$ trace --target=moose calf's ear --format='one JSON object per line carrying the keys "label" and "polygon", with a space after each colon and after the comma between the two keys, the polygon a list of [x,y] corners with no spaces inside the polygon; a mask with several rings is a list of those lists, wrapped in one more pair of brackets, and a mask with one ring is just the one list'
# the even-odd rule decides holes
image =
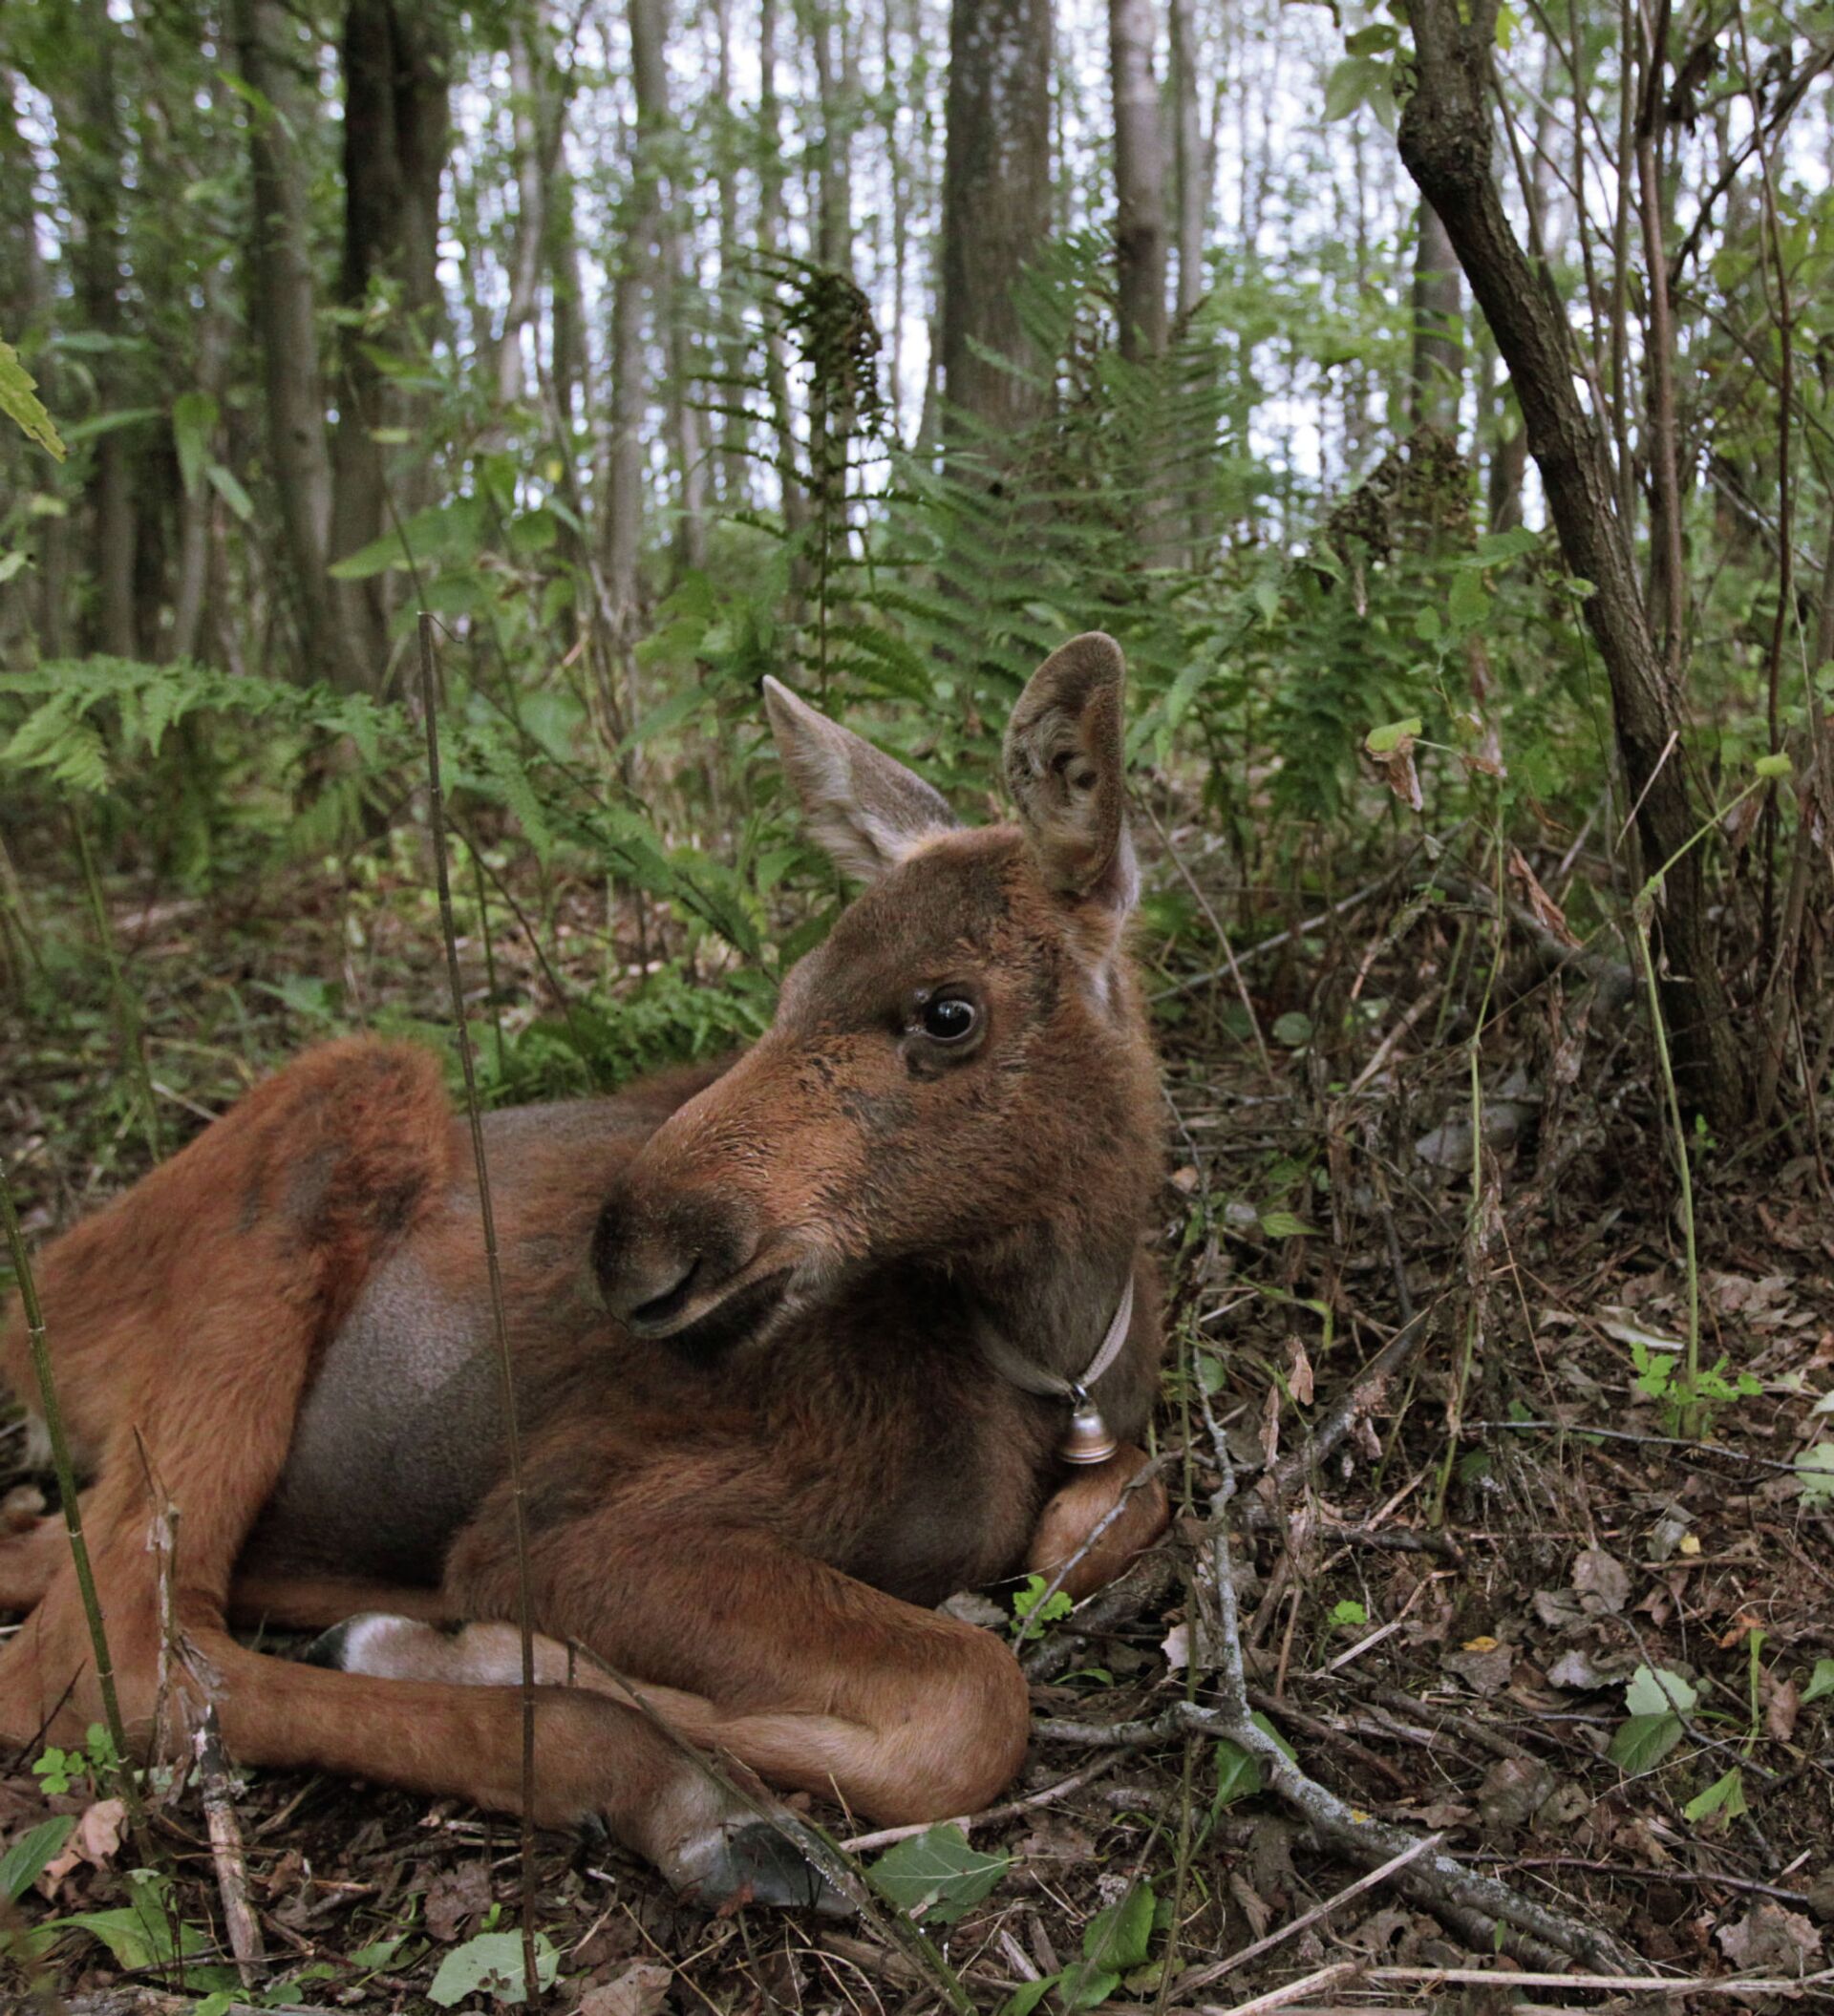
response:
{"label": "moose calf's ear", "polygon": [[957,823],[942,796],[913,773],[813,708],[768,674],[762,681],[767,712],[778,751],[812,834],[844,874],[865,882],[878,879],[904,859],[925,839],[953,829]]}
{"label": "moose calf's ear", "polygon": [[1137,890],[1137,872],[1125,826],[1122,700],[1125,668],[1120,647],[1110,636],[1095,631],[1075,638],[1053,653],[1033,675],[1014,709],[1005,737],[1004,761],[1007,783],[1046,881],[1057,894],[1075,900],[1093,900],[1122,914],[1131,907]]}

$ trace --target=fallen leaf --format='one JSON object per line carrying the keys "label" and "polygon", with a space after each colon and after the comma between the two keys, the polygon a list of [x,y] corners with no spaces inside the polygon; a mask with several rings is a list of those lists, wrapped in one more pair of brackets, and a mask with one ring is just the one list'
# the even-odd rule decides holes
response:
{"label": "fallen leaf", "polygon": [[1440,1666],[1462,1680],[1480,1696],[1488,1696],[1501,1692],[1508,1684],[1514,1665],[1514,1651],[1509,1645],[1493,1644],[1489,1648],[1450,1652],[1441,1655]]}
{"label": "fallen leaf", "polygon": [[653,1962],[635,1962],[606,1983],[587,1990],[578,2005],[578,2016],[654,2016],[665,2005],[673,1975],[672,1968]]}
{"label": "fallen leaf", "polygon": [[1793,1738],[1801,1707],[1800,1690],[1793,1680],[1783,1679],[1773,1684],[1765,1709],[1765,1726],[1768,1734],[1777,1741],[1787,1743]]}
{"label": "fallen leaf", "polygon": [[1190,1628],[1188,1623],[1180,1623],[1171,1626],[1162,1642],[1162,1649],[1169,1669],[1174,1672],[1184,1669],[1189,1662]]}
{"label": "fallen leaf", "polygon": [[1312,1369],[1303,1342],[1295,1336],[1290,1340],[1290,1359],[1288,1375],[1288,1384],[1294,1399],[1301,1406],[1312,1406],[1314,1395],[1314,1380]]}
{"label": "fallen leaf", "polygon": [[46,1865],[38,1881],[44,1895],[51,1898],[64,1878],[82,1863],[99,1869],[106,1867],[121,1845],[126,1814],[123,1801],[113,1798],[93,1802],[82,1814],[61,1852]]}
{"label": "fallen leaf", "polygon": [[1486,1826],[1495,1834],[1506,1834],[1524,1825],[1550,1795],[1556,1783],[1552,1770],[1536,1760],[1506,1758],[1496,1763],[1485,1775],[1479,1792],[1479,1811]]}
{"label": "fallen leaf", "polygon": [[480,1860],[438,1872],[428,1888],[422,1914],[427,1932],[435,1939],[447,1944],[458,1940],[470,1922],[488,1912],[492,1899],[489,1868]]}
{"label": "fallen leaf", "polygon": [[1610,1676],[1600,1672],[1589,1654],[1581,1648],[1575,1647],[1563,1652],[1547,1669],[1546,1678],[1549,1686],[1571,1690],[1589,1690],[1609,1684]]}
{"label": "fallen leaf", "polygon": [[1777,1902],[1763,1899],[1743,1918],[1715,1934],[1723,1952],[1737,1968],[1754,1973],[1793,1976],[1804,1973],[1823,1949],[1823,1936],[1805,1916],[1790,1911]]}
{"label": "fallen leaf", "polygon": [[1628,1569],[1617,1559],[1602,1549],[1587,1548],[1576,1557],[1571,1578],[1573,1586],[1580,1597],[1583,1608],[1593,1614],[1619,1614],[1627,1607],[1631,1591],[1631,1579]]}

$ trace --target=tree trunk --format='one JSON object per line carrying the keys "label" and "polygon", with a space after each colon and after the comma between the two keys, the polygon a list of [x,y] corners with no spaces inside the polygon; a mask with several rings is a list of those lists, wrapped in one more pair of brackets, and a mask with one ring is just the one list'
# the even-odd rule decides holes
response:
{"label": "tree trunk", "polygon": [[[337,560],[380,538],[389,524],[387,448],[378,432],[419,434],[426,420],[424,398],[407,393],[375,362],[378,347],[407,360],[423,352],[441,306],[437,273],[439,191],[449,138],[447,34],[439,10],[403,0],[347,0],[342,53],[346,95],[344,129],[345,232],[338,291],[340,304],[352,317],[341,331],[331,552]],[[390,573],[346,586],[347,623],[370,684],[379,684],[387,666]],[[411,455],[394,501],[404,518],[428,500],[426,459]],[[399,307],[373,323],[367,313],[378,286],[397,289]]]}
{"label": "tree trunk", "polygon": [[[4,218],[6,263],[0,281],[17,326],[0,330],[27,354],[43,403],[55,417],[61,408],[55,364],[48,351],[33,353],[34,339],[50,330],[53,296],[41,251],[32,153],[15,121],[19,81],[11,71],[0,67],[0,218]],[[47,658],[62,657],[66,648],[65,613],[68,557],[68,520],[58,514],[32,518],[30,528],[36,576],[32,625],[39,653]],[[54,463],[34,449],[22,466],[27,488],[54,491]]]}
{"label": "tree trunk", "polygon": [[1154,20],[1151,0],[1108,0],[1117,208],[1116,227],[1117,288],[1121,354],[1131,360],[1162,355],[1167,336],[1166,296],[1165,163],[1158,88],[1153,70]]}
{"label": "tree trunk", "polygon": [[841,48],[837,50],[837,13],[830,0],[808,0],[806,25],[814,54],[822,137],[819,159],[816,248],[817,264],[851,275],[852,248],[851,126],[854,96],[847,89],[852,66],[845,46],[844,19],[840,28]]}
{"label": "tree trunk", "polygon": [[522,335],[536,312],[546,232],[547,189],[562,135],[563,108],[550,102],[548,65],[539,19],[517,8],[511,11],[508,27],[517,198],[516,224],[509,262],[509,296],[496,355],[495,384],[498,406],[511,406],[521,397],[523,384]]}
{"label": "tree trunk", "polygon": [[959,421],[968,417],[995,439],[1029,426],[1046,410],[1049,388],[1001,368],[975,349],[1036,372],[1040,364],[1021,326],[1013,292],[1021,272],[1042,250],[1050,230],[1052,0],[952,0],[943,201],[940,366],[946,438],[960,435]]}
{"label": "tree trunk", "polygon": [[1567,325],[1549,301],[1505,217],[1491,163],[1490,59],[1498,0],[1408,0],[1418,76],[1398,129],[1401,159],[1440,218],[1511,374],[1567,566],[1593,585],[1585,611],[1610,683],[1617,740],[1648,871],[1667,867],[1660,918],[1663,966],[1662,1005],[1681,1095],[1727,1135],[1749,1116],[1751,1088],[1745,1056],[1716,960],[1700,856],[1693,841],[1701,822],[1691,793],[1679,696],[1664,677],[1647,610],[1639,594],[1631,528],[1619,518],[1607,445],[1575,393]]}
{"label": "tree trunk", "polygon": [[1413,330],[1409,388],[1409,419],[1412,427],[1433,425],[1456,439],[1459,428],[1464,363],[1460,266],[1444,223],[1429,202],[1418,205],[1416,257],[1412,295]]}
{"label": "tree trunk", "polygon": [[258,98],[246,114],[251,170],[253,247],[249,269],[249,319],[263,360],[267,447],[290,587],[296,607],[304,675],[348,689],[367,686],[369,669],[352,640],[340,596],[327,573],[332,500],[332,472],[315,336],[316,294],[309,251],[307,175],[295,138],[309,129],[315,109],[301,84],[302,51],[285,0],[233,0],[231,16],[243,78]]}
{"label": "tree trunk", "polygon": [[[123,182],[122,141],[117,98],[116,60],[119,32],[101,0],[84,0],[77,20],[88,53],[78,99],[58,107],[59,166],[77,233],[73,266],[77,302],[86,330],[112,341],[122,334],[121,293],[123,254],[119,200]],[[137,528],[131,447],[126,431],[116,427],[97,436],[89,491],[97,605],[95,642],[99,650],[124,659],[138,656],[135,586]],[[119,353],[103,348],[94,361],[97,413],[104,415],[126,405]]]}
{"label": "tree trunk", "polygon": [[1203,251],[1207,232],[1210,153],[1204,135],[1199,96],[1197,37],[1192,0],[1170,0],[1169,17],[1174,112],[1174,146],[1176,237],[1178,259],[1177,308],[1180,317],[1189,316],[1204,292]]}
{"label": "tree trunk", "polygon": [[[759,0],[759,97],[757,117],[761,146],[757,236],[759,251],[767,260],[777,252],[782,217],[783,167],[776,75],[778,0]],[[806,521],[807,506],[798,469],[783,332],[778,317],[772,315],[766,336],[766,378],[778,448],[777,460],[785,530],[795,534]]]}

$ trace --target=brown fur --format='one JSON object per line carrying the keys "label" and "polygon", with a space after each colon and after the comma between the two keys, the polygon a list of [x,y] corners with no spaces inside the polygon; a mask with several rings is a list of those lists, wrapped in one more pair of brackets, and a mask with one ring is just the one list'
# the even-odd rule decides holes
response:
{"label": "brown fur", "polygon": [[[892,1822],[973,1811],[1011,1779],[1027,1742],[1027,1690],[1002,1642],[928,1607],[954,1588],[1068,1560],[1140,1467],[1137,1449],[1064,1483],[1051,1453],[1065,1411],[997,1378],[973,1343],[989,1322],[1036,1364],[1079,1372],[1131,1268],[1137,1305],[1127,1346],[1097,1391],[1117,1430],[1141,1434],[1161,1350],[1155,1272],[1138,1248],[1158,1178],[1158,1084],[1141,1004],[1118,944],[1133,877],[1119,808],[1119,657],[1105,640],[1078,640],[1039,671],[1009,748],[1009,770],[1034,755],[1021,826],[962,833],[909,774],[775,689],[772,715],[813,821],[864,836],[837,852],[879,877],[786,984],[774,1029],[733,1067],[652,1080],[613,1101],[494,1118],[491,1167],[524,1443],[531,1601],[542,1640],[536,1817],[551,1823],[596,1815],[681,1881],[719,1895],[705,1844],[736,1818],[575,1643],[629,1678],[674,1727],[764,1774]],[[452,1638],[429,1624],[516,1615],[517,1555],[488,1359],[471,1348],[490,1328],[469,1147],[427,1055],[353,1041],[309,1051],[39,1262],[40,1287],[126,1714],[141,1742],[154,1728],[160,1629],[148,1524],[160,1495],[182,1512],[173,1608],[242,1762],[332,1769],[501,1808],[521,1803],[516,1634],[483,1622]],[[37,1607],[0,1659],[0,1740],[65,1737],[98,1712],[87,1638],[61,1537],[49,1523],[0,1545],[0,1601]],[[303,1626],[385,1610],[341,1642],[361,1672],[287,1664],[243,1649],[225,1626],[234,1611]],[[1141,1488],[1065,1585],[1085,1594],[1162,1529],[1164,1496]],[[943,990],[976,1004],[976,1037],[957,1047],[926,1033],[924,1000]],[[0,1338],[0,1363],[16,1392],[33,1391],[19,1323]],[[411,1431],[405,1410],[423,1387],[443,1396]]]}

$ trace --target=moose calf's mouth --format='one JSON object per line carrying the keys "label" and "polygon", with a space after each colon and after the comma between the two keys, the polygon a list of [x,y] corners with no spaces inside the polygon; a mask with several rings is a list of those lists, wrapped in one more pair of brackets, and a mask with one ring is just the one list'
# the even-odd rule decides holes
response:
{"label": "moose calf's mouth", "polygon": [[672,1322],[686,1306],[703,1269],[702,1256],[696,1255],[672,1287],[629,1310],[625,1319],[627,1326],[637,1334],[646,1336],[665,1334]]}
{"label": "moose calf's mouth", "polygon": [[668,1294],[642,1307],[625,1320],[631,1333],[647,1341],[660,1342],[681,1354],[701,1358],[715,1356],[745,1341],[764,1326],[782,1303],[792,1271],[787,1267],[739,1282],[729,1289],[714,1289],[711,1302],[691,1292],[698,1263],[690,1276]]}

